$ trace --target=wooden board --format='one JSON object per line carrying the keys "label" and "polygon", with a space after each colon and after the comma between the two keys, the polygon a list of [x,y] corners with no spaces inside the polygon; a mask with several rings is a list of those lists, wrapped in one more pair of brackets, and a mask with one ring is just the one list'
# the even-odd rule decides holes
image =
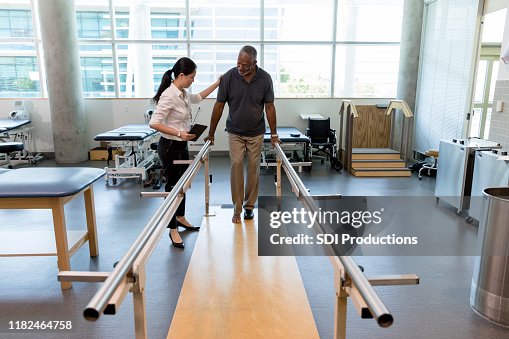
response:
{"label": "wooden board", "polygon": [[364,168],[402,168],[406,169],[406,165],[404,161],[400,160],[372,160],[374,161],[368,160],[353,160],[352,163],[352,167],[353,169]]}
{"label": "wooden board", "polygon": [[356,105],[356,107],[359,117],[354,120],[352,146],[354,148],[358,148],[362,147],[367,148],[381,148],[390,147],[391,115],[385,115],[386,108],[377,108],[377,105]]}
{"label": "wooden board", "polygon": [[[11,231],[13,232],[2,231],[0,234],[0,257],[19,256],[57,256],[55,239],[55,235],[53,231]],[[69,252],[74,253],[80,246],[85,239],[86,231],[67,231],[67,235],[69,247]]]}
{"label": "wooden board", "polygon": [[244,221],[240,224],[231,224],[231,218],[234,210],[215,208],[216,216],[204,218],[184,282],[167,338],[299,338],[319,338],[318,333],[296,261],[294,257],[258,257],[256,213],[255,220]]}
{"label": "wooden board", "polygon": [[360,169],[352,169],[352,174],[357,177],[411,177],[411,171],[406,169],[406,170],[402,169],[390,168],[362,168]]}

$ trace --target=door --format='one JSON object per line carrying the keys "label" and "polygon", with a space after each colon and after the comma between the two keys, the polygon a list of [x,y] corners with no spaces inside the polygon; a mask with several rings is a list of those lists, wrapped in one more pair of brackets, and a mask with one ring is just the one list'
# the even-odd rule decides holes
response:
{"label": "door", "polygon": [[[495,55],[481,52],[481,55],[478,63],[474,97],[474,103],[471,118],[468,136],[471,137],[477,137],[483,139],[489,139],[489,133],[490,121],[494,103],[493,101],[495,86],[495,82],[497,78],[499,62],[500,48],[500,44],[497,48],[492,48],[489,50],[495,50]],[[483,45],[483,50],[486,48]]]}

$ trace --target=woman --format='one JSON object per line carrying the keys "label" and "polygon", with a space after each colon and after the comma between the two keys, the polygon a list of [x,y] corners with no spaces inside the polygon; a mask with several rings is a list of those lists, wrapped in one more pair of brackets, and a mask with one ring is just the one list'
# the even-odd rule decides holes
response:
{"label": "woman", "polygon": [[[187,169],[188,165],[173,164],[174,160],[189,160],[187,141],[193,139],[196,135],[188,133],[192,121],[191,112],[191,104],[199,103],[219,86],[220,78],[213,84],[198,94],[190,94],[185,91],[194,81],[197,66],[192,60],[186,57],[182,57],[175,64],[172,69],[166,71],[156,94],[152,99],[156,106],[149,123],[150,127],[160,132],[161,137],[158,144],[158,154],[163,165],[163,171],[167,180],[164,191],[169,192]],[[168,226],[170,229],[169,236],[173,246],[184,249],[184,243],[178,232],[178,225],[188,230],[199,230],[199,227],[193,226],[185,219],[185,195]]]}

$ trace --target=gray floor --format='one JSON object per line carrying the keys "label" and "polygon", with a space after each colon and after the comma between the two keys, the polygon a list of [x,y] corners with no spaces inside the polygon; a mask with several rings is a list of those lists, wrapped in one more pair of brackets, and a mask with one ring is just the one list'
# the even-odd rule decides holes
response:
{"label": "gray floor", "polygon": [[[509,338],[509,330],[490,323],[473,312],[469,305],[470,284],[473,266],[473,256],[426,257],[355,257],[356,262],[364,266],[367,275],[416,273],[422,280],[419,286],[379,287],[375,288],[394,316],[394,324],[389,328],[381,328],[372,320],[361,320],[350,302],[346,330],[349,338]],[[83,310],[99,287],[98,283],[74,283],[73,289],[62,292],[56,278],[56,261],[54,257],[0,258],[0,338],[133,338],[134,333],[132,299],[130,294],[125,300],[118,314],[113,316],[103,315],[97,322],[89,322],[82,317]],[[106,185],[103,180],[94,185],[100,252],[99,258],[89,259],[87,246],[82,247],[71,259],[73,270],[111,271],[112,265],[122,257],[162,201],[158,198],[139,198],[141,187],[133,180],[123,180],[114,187]],[[187,248],[183,251],[172,248],[165,234],[150,259],[147,270],[146,307],[150,338],[165,338],[168,330],[196,238],[197,232],[182,232]],[[315,161],[312,171],[301,173],[303,181],[313,194],[332,194],[380,196],[433,196],[435,179],[426,177],[420,182],[414,174],[411,178],[357,178],[331,170]],[[333,316],[334,294],[332,268],[327,257],[298,257],[298,263],[321,338],[331,338],[333,333]],[[3,230],[21,229],[26,230],[47,229],[52,222],[50,211],[26,210],[0,210],[0,222]],[[213,179],[211,205],[231,204],[229,190],[228,159],[224,157],[213,157],[210,162]],[[72,322],[73,329],[69,331],[40,330],[36,332],[14,331],[8,330],[8,322],[22,320],[67,320]],[[200,224],[204,209],[202,176],[198,175],[188,195],[187,216],[194,224]],[[83,199],[77,199],[66,206],[68,229],[84,228]],[[273,173],[262,170],[260,194],[274,195]],[[477,227],[464,224],[463,229],[458,229],[458,239],[475,237]],[[81,164],[85,166],[103,167],[105,162],[98,161]],[[55,166],[51,160],[45,160],[38,166]],[[283,181],[285,195],[291,196],[287,182]],[[455,210],[444,206],[453,214]]]}

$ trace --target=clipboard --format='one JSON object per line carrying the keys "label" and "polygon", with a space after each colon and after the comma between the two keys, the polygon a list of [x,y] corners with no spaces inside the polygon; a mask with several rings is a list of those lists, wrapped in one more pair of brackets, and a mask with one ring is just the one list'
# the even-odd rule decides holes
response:
{"label": "clipboard", "polygon": [[197,141],[198,139],[208,127],[209,126],[198,124],[194,124],[188,133],[189,134],[194,134],[197,136],[189,141]]}

